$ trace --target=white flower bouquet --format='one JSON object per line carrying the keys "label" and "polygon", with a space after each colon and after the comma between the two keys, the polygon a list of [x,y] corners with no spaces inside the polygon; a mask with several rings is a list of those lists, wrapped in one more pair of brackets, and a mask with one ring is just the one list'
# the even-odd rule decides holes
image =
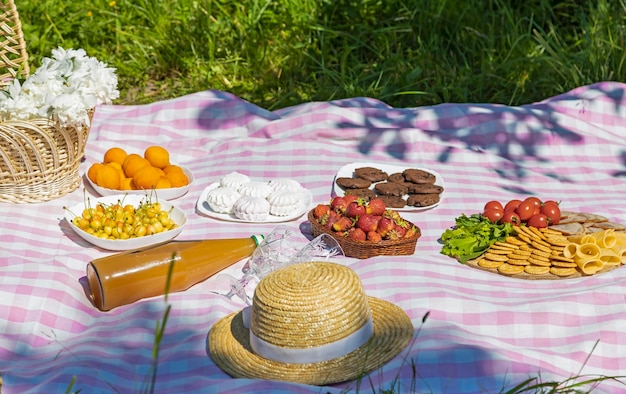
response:
{"label": "white flower bouquet", "polygon": [[64,49],[60,47],[52,51],[52,57],[43,59],[41,66],[31,75],[21,83],[16,77],[4,90],[0,90],[0,117],[3,121],[10,120],[21,120],[26,121],[38,118],[46,118],[52,120],[62,127],[82,128],[91,126],[89,112],[99,104],[109,104],[120,95],[117,89],[118,80],[114,69],[92,57],[88,57],[84,50]]}

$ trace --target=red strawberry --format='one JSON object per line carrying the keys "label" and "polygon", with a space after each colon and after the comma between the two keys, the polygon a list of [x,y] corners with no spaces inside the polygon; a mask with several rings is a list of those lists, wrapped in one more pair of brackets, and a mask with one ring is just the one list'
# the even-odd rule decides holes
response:
{"label": "red strawberry", "polygon": [[367,233],[367,240],[374,243],[382,241],[382,237],[381,236],[378,232],[374,231],[371,231]]}
{"label": "red strawberry", "polygon": [[412,237],[418,233],[418,230],[416,226],[410,226],[410,227],[406,232],[404,236],[405,238],[409,238]]}
{"label": "red strawberry", "polygon": [[367,237],[367,235],[362,229],[358,228],[353,228],[353,230],[349,231],[348,236],[349,239],[360,241],[366,241]]}
{"label": "red strawberry", "polygon": [[359,200],[359,197],[355,195],[351,194],[347,194],[343,196],[344,199],[348,205],[353,202],[355,202]]}
{"label": "red strawberry", "polygon": [[337,196],[332,199],[330,204],[331,208],[332,209],[339,213],[344,213],[348,205],[346,201],[343,197]]}
{"label": "red strawberry", "polygon": [[340,216],[336,222],[334,223],[332,227],[334,231],[342,232],[347,230],[352,227],[354,223],[352,219],[348,217],[344,216]]}
{"label": "red strawberry", "polygon": [[330,206],[326,204],[318,204],[315,208],[314,207],[313,216],[318,219],[328,214],[330,210]]}
{"label": "red strawberry", "polygon": [[380,216],[384,214],[387,208],[387,207],[385,203],[381,198],[377,197],[371,199],[367,205],[366,210],[367,213]]}
{"label": "red strawberry", "polygon": [[390,217],[383,216],[379,221],[377,231],[384,238],[390,230],[391,231],[395,227],[395,223],[394,223],[393,219],[389,218]]}
{"label": "red strawberry", "polygon": [[347,216],[351,218],[356,218],[366,213],[366,209],[365,206],[361,204],[357,201],[354,201],[349,203],[346,209],[345,214]]}
{"label": "red strawberry", "polygon": [[324,216],[323,219],[324,219],[322,223],[326,229],[331,230],[332,230],[333,226],[333,224],[337,221],[340,216],[334,211],[330,211],[328,215],[329,216]]}
{"label": "red strawberry", "polygon": [[377,230],[378,224],[380,217],[368,214],[364,214],[359,217],[356,225],[360,228],[367,233]]}

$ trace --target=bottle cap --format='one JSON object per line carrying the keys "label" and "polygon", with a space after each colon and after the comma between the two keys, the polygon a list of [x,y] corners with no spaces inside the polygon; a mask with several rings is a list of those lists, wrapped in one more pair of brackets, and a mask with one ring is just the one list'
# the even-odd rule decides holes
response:
{"label": "bottle cap", "polygon": [[264,240],[264,236],[260,234],[256,234],[251,236],[251,237],[255,242],[256,246],[257,246]]}

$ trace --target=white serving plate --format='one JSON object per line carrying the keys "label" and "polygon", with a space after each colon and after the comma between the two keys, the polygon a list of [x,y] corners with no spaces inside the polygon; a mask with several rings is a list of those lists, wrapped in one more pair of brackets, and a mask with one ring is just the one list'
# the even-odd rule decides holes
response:
{"label": "white serving plate", "polygon": [[251,221],[240,219],[233,214],[219,213],[212,210],[206,200],[209,191],[215,188],[219,187],[219,182],[215,182],[206,187],[199,196],[196,206],[197,210],[201,213],[212,218],[226,221],[248,223],[277,223],[290,221],[300,217],[307,212],[312,203],[312,194],[308,189],[302,188],[301,195],[301,204],[298,210],[292,214],[287,216],[281,216],[269,215],[266,219],[259,221]]}
{"label": "white serving plate", "polygon": [[72,223],[72,219],[77,215],[81,215],[86,206],[95,207],[98,203],[113,204],[121,200],[124,205],[130,204],[137,207],[148,198],[145,194],[143,195],[127,195],[121,194],[97,198],[90,197],[86,202],[82,202],[70,207],[65,211],[65,219],[74,232],[87,241],[94,245],[107,250],[118,251],[131,250],[165,242],[171,240],[181,233],[187,221],[186,214],[179,208],[165,200],[158,200],[161,204],[162,209],[170,212],[170,217],[177,224],[176,228],[151,235],[123,240],[102,239],[92,235],[79,228]]}
{"label": "white serving plate", "polygon": [[[441,175],[437,172],[428,168],[411,166],[401,166],[381,163],[359,162],[351,163],[345,165],[338,170],[333,181],[334,193],[339,196],[343,196],[345,193],[344,189],[337,185],[336,179],[342,177],[346,177],[350,178],[354,176],[354,171],[356,168],[367,167],[377,168],[389,174],[398,173],[410,168],[420,169],[431,173],[436,176],[436,180],[434,184],[439,186],[444,187],[444,191],[441,194],[438,202],[429,206],[421,207],[406,206],[403,208],[394,208],[394,210],[402,212],[411,212],[427,210],[437,207],[442,201],[444,197],[445,191],[444,181]],[[370,189],[374,190],[374,182],[370,188]],[[403,196],[406,200],[407,195]]]}
{"label": "white serving plate", "polygon": [[[188,185],[176,188],[156,189],[154,191],[156,195],[159,199],[172,200],[180,197],[186,194],[190,189],[194,179],[193,173],[187,168],[183,166],[180,166],[189,179]],[[153,191],[139,190],[120,190],[104,188],[96,184],[85,174],[84,177],[87,183],[101,196],[108,196],[119,195],[127,192],[130,195],[146,196],[146,192],[150,193]]]}

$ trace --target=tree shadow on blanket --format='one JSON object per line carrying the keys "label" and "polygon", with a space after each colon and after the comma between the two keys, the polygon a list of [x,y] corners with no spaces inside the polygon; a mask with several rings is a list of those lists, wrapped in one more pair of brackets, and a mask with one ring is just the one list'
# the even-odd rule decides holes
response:
{"label": "tree shadow on blanket", "polygon": [[[572,182],[566,177],[556,172],[550,167],[551,158],[557,152],[567,151],[563,146],[574,148],[584,145],[587,137],[599,138],[607,144],[615,143],[610,132],[603,134],[595,131],[604,131],[602,120],[598,120],[598,114],[589,113],[591,109],[613,119],[606,123],[619,122],[621,116],[626,124],[626,85],[606,82],[579,88],[541,102],[517,107],[487,104],[443,104],[426,107],[408,108],[392,108],[373,100],[353,99],[336,101],[330,104],[347,108],[367,105],[367,115],[362,125],[343,121],[337,125],[341,129],[365,128],[368,132],[363,135],[359,144],[360,153],[368,155],[375,145],[385,139],[388,153],[397,159],[405,160],[409,152],[424,152],[425,156],[432,152],[432,145],[438,145],[438,152],[433,159],[443,163],[454,162],[456,154],[462,151],[471,151],[481,155],[485,153],[499,157],[499,164],[495,170],[500,177],[521,180],[528,175],[528,163],[534,163],[544,175],[563,182]],[[626,172],[623,168],[606,169],[613,176],[625,176]],[[620,167],[626,167],[626,152],[619,159]],[[428,145],[429,150],[422,149]]]}

